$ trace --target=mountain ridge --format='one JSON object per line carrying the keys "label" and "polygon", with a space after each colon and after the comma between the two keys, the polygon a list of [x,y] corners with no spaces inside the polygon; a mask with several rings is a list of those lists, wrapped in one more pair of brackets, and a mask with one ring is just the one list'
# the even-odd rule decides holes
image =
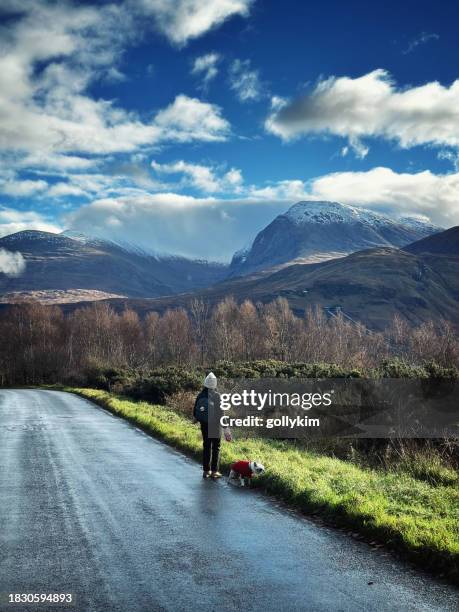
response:
{"label": "mountain ridge", "polygon": [[[294,312],[300,317],[307,308],[317,307],[323,310],[328,317],[341,311],[346,319],[361,323],[372,331],[382,331],[390,325],[395,315],[401,316],[409,325],[416,325],[433,320],[438,321],[442,318],[450,321],[459,329],[459,255],[449,255],[424,252],[419,254],[391,247],[381,247],[356,252],[346,256],[312,264],[294,264],[270,274],[229,278],[211,287],[192,293],[146,300],[134,300],[110,299],[105,301],[120,312],[126,307],[133,308],[142,316],[151,311],[163,312],[169,308],[183,307],[188,309],[193,299],[200,298],[212,306],[229,296],[233,297],[241,304],[246,298],[256,303],[266,303],[280,297],[286,298]],[[459,227],[439,233],[437,240],[454,234],[457,248],[459,240]],[[70,310],[77,308],[78,304],[69,305]],[[422,239],[413,245],[422,244]]]}
{"label": "mountain ridge", "polygon": [[152,297],[183,292],[209,285],[222,279],[226,273],[226,266],[209,262],[192,261],[173,256],[162,259],[143,253],[129,251],[114,242],[95,240],[82,241],[65,235],[35,230],[26,230],[0,238],[0,247],[11,252],[21,252],[27,264],[25,270],[20,276],[12,278],[0,273],[0,295],[7,295],[10,302],[16,293],[23,298],[30,292],[36,295],[37,291],[58,292],[65,297],[65,291],[93,291],[130,297]]}
{"label": "mountain ridge", "polygon": [[400,247],[441,230],[427,221],[414,217],[411,223],[406,219],[402,222],[372,211],[335,202],[319,201],[300,201],[293,205],[284,213],[279,215],[256,236],[250,249],[236,252],[230,265],[230,276],[239,276],[302,259],[321,256],[323,260],[345,255],[364,249],[382,246]]}

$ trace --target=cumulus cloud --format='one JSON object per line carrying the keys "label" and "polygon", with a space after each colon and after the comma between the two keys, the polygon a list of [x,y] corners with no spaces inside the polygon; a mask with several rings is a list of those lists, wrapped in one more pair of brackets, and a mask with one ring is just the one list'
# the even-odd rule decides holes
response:
{"label": "cumulus cloud", "polygon": [[35,170],[47,171],[48,173],[68,171],[77,171],[86,170],[94,167],[99,164],[99,160],[94,158],[90,158],[73,155],[58,154],[54,154],[50,152],[39,151],[26,155],[13,161],[9,160],[10,164],[18,168],[25,168]]}
{"label": "cumulus cloud", "polygon": [[26,267],[26,263],[24,258],[20,252],[11,252],[4,249],[0,247],[0,272],[8,276],[16,277],[22,274]]}
{"label": "cumulus cloud", "polygon": [[386,167],[378,167],[364,172],[344,172],[334,173],[314,179],[308,186],[307,195],[308,199],[332,200],[390,212],[395,215],[417,214],[426,215],[437,224],[447,227],[459,224],[459,173],[436,175],[428,170],[416,173],[398,173]]}
{"label": "cumulus cloud", "polygon": [[[149,121],[142,120],[135,112],[125,110],[110,100],[94,99],[89,93],[89,87],[95,80],[110,76],[122,54],[123,46],[135,32],[135,24],[125,4],[111,4],[88,7],[64,3],[56,5],[45,0],[38,0],[28,4],[22,9],[23,13],[2,30],[2,48],[0,56],[0,146],[4,153],[22,154],[49,166],[54,159],[61,168],[89,167],[87,156],[129,152],[171,141],[184,142],[222,140],[229,134],[229,125],[216,106],[180,94],[168,107],[161,110]],[[199,129],[194,131],[191,126],[194,121],[198,121]]]}
{"label": "cumulus cloud", "polygon": [[395,141],[404,149],[416,145],[459,146],[459,79],[448,87],[436,82],[430,82],[420,86],[398,89],[387,71],[379,69],[357,78],[343,77],[331,77],[318,83],[312,92],[274,109],[266,121],[265,126],[268,131],[286,140],[313,134],[330,134],[347,138],[351,146],[358,151],[361,146],[361,139],[367,137],[379,137]]}
{"label": "cumulus cloud", "polygon": [[58,182],[53,185],[49,188],[47,192],[47,196],[57,198],[72,196],[77,197],[86,197],[89,195],[84,190],[74,185],[69,182]]}
{"label": "cumulus cloud", "polygon": [[47,182],[43,180],[12,180],[0,184],[0,191],[5,194],[14,197],[25,197],[37,194],[46,190],[48,186]]}
{"label": "cumulus cloud", "polygon": [[192,164],[179,159],[178,161],[167,164],[162,164],[152,160],[151,166],[158,174],[181,174],[185,176],[187,183],[206,193],[222,192],[230,189],[234,194],[239,188],[243,181],[240,169],[233,168],[222,174],[218,174],[218,169],[213,167],[197,164]]}
{"label": "cumulus cloud", "polygon": [[0,206],[0,237],[4,236],[25,230],[36,230],[52,232],[57,232],[62,231],[62,227],[55,222],[49,220],[42,215],[34,211],[28,211],[18,210],[2,206]]}
{"label": "cumulus cloud", "polygon": [[221,110],[218,106],[189,97],[182,94],[177,96],[175,100],[166,108],[158,112],[154,120],[154,126],[159,132],[159,139],[168,141],[183,142],[204,141],[202,142],[222,141],[227,139],[230,133],[230,124],[221,116]]}
{"label": "cumulus cloud", "polygon": [[192,67],[191,74],[202,77],[203,81],[203,86],[207,87],[211,80],[217,76],[218,72],[217,64],[220,60],[220,54],[213,52],[195,58]]}
{"label": "cumulus cloud", "polygon": [[394,217],[409,216],[426,216],[439,225],[447,227],[459,224],[459,173],[443,174],[435,174],[428,170],[415,173],[398,173],[386,167],[377,167],[367,171],[357,172],[352,171],[332,173],[318,177],[306,182],[299,180],[286,180],[277,182],[261,188],[251,187],[249,191],[250,198],[291,201],[308,200],[317,200],[334,201],[384,212]]}
{"label": "cumulus cloud", "polygon": [[248,16],[250,8],[254,0],[135,0],[135,2],[142,11],[152,16],[159,30],[175,45],[183,46],[190,40],[198,37],[218,26],[231,17],[237,15],[244,17]]}
{"label": "cumulus cloud", "polygon": [[251,67],[250,60],[243,60],[237,59],[232,62],[229,72],[230,86],[236,95],[241,102],[246,102],[258,100],[262,95],[262,84],[261,84],[258,70],[252,69]]}

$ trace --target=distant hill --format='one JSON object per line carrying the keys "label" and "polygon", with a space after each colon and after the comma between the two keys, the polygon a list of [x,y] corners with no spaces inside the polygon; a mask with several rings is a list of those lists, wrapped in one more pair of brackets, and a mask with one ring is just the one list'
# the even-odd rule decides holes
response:
{"label": "distant hill", "polygon": [[257,235],[251,247],[235,254],[230,267],[230,275],[235,276],[244,275],[303,259],[306,263],[338,257],[361,250],[380,246],[400,247],[438,231],[442,229],[422,220],[406,218],[396,221],[388,217],[369,211],[335,202],[317,201],[303,201],[294,205],[285,213],[278,216],[264,229]]}
{"label": "distant hill", "polygon": [[404,247],[405,251],[416,254],[423,253],[428,253],[446,255],[459,255],[459,226],[456,226],[442,232],[437,233],[415,242]]}
{"label": "distant hill", "polygon": [[204,287],[221,280],[227,272],[227,266],[199,261],[193,261],[178,257],[158,257],[130,249],[109,241],[84,239],[80,236],[74,238],[61,234],[30,230],[16,233],[0,239],[0,248],[21,253],[26,261],[26,269],[19,277],[10,277],[0,273],[0,300],[4,302],[19,297],[33,296],[46,302],[60,302],[96,299],[112,296],[141,297],[153,297],[172,294]]}
{"label": "distant hill", "polygon": [[163,311],[167,308],[182,306],[187,307],[193,298],[200,297],[212,305],[228,296],[233,296],[240,302],[246,299],[266,303],[280,296],[285,297],[294,311],[300,316],[307,307],[319,305],[330,317],[341,311],[347,319],[361,322],[372,330],[382,330],[389,324],[396,313],[415,326],[430,319],[446,318],[459,326],[459,256],[416,255],[393,248],[378,248],[358,252],[345,257],[316,264],[299,264],[286,267],[275,273],[258,278],[242,277],[220,283],[212,287],[192,294],[149,300],[107,300],[113,307],[121,311],[127,304],[142,314],[152,310]]}

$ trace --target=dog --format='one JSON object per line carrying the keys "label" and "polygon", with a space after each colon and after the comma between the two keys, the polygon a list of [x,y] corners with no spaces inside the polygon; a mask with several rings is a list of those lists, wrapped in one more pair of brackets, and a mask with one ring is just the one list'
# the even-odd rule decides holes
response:
{"label": "dog", "polygon": [[254,476],[258,476],[264,473],[265,469],[262,463],[254,461],[242,460],[234,463],[231,466],[229,477],[229,482],[232,484],[237,484],[241,487],[245,487],[246,479],[249,483]]}

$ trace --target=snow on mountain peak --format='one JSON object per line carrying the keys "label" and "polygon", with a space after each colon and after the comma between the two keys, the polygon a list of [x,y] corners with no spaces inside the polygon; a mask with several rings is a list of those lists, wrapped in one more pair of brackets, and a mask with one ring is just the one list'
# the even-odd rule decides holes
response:
{"label": "snow on mountain peak", "polygon": [[427,216],[423,215],[412,215],[408,216],[398,217],[399,222],[406,226],[423,231],[431,230],[436,232],[442,230],[442,228],[433,224]]}
{"label": "snow on mountain peak", "polygon": [[91,239],[88,235],[68,229],[69,230],[66,230],[62,231],[60,235],[81,242],[85,244],[91,241]]}
{"label": "snow on mountain peak", "polygon": [[159,260],[163,257],[167,257],[167,254],[162,255],[153,250],[125,240],[114,240],[106,238],[104,236],[95,234],[83,233],[71,229],[63,230],[60,235],[74,240],[83,244],[97,248],[100,247],[108,247],[120,249],[126,252],[144,257],[146,256],[155,258]]}
{"label": "snow on mountain peak", "polygon": [[336,202],[320,201],[302,201],[293,205],[283,216],[288,219],[296,225],[300,225],[304,223],[317,223],[321,224],[362,222],[373,225],[386,224],[393,223],[390,219],[380,214],[367,210]]}

